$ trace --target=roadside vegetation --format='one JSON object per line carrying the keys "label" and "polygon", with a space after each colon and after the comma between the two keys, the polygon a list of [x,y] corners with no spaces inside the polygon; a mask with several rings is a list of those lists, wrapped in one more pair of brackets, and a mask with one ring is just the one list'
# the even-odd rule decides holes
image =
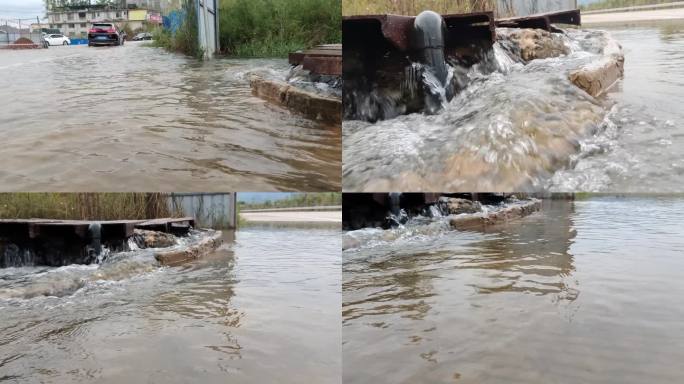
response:
{"label": "roadside vegetation", "polygon": [[325,193],[297,193],[284,199],[274,200],[269,200],[258,203],[250,203],[240,202],[238,205],[238,210],[253,209],[287,208],[325,206],[338,205],[342,205],[342,194],[338,192],[327,192]]}
{"label": "roadside vegetation", "polygon": [[326,43],[341,43],[341,0],[221,0],[219,6],[220,44],[223,52],[231,56],[252,57],[285,57],[290,52]]}
{"label": "roadside vegetation", "polygon": [[165,29],[161,28],[156,29],[153,33],[153,39],[151,44],[154,46],[162,47],[170,51],[179,52],[200,59],[204,57],[204,50],[199,46],[198,35],[198,26],[197,13],[194,1],[188,0],[183,0],[182,9],[185,16],[184,21],[175,33]]}
{"label": "roadside vegetation", "polygon": [[160,193],[5,193],[0,195],[0,219],[22,219],[33,218],[71,220],[109,220],[132,219],[150,219],[164,217],[182,216],[182,212],[172,212],[167,204],[169,195]]}
{"label": "roadside vegetation", "polygon": [[594,10],[604,9],[619,8],[635,6],[653,5],[658,4],[670,3],[675,0],[601,0],[596,2],[589,4],[580,5],[580,9],[585,11]]}
{"label": "roadside vegetation", "polygon": [[494,10],[496,6],[496,0],[453,0],[449,1],[439,0],[343,0],[342,9],[342,13],[346,16],[353,15],[387,13],[405,15],[417,15],[422,11],[428,9],[442,14],[449,13],[461,13]]}

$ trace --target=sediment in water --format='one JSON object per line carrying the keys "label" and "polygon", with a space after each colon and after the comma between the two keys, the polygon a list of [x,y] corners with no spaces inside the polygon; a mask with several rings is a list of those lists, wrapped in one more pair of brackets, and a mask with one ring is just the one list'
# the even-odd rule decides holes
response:
{"label": "sediment in water", "polygon": [[309,119],[338,126],[341,122],[341,99],[330,96],[326,96],[305,90],[296,86],[287,83],[283,81],[267,79],[254,75],[250,79],[250,85],[252,89],[252,93],[256,96],[286,108]]}
{"label": "sediment in water", "polygon": [[184,249],[166,250],[162,250],[155,253],[155,259],[162,265],[177,265],[197,259],[209,253],[219,247],[222,243],[222,231],[213,231],[213,233],[208,233],[207,237],[204,238],[198,242]]}
{"label": "sediment in water", "polygon": [[456,78],[463,80],[464,87],[439,115],[431,115],[415,113],[373,123],[357,120],[344,121],[343,189],[370,192],[394,190],[441,190],[460,191],[483,190],[495,192],[544,190],[557,170],[571,167],[585,140],[604,130],[607,111],[604,101],[596,98],[621,78],[624,59],[621,48],[607,32],[597,31],[569,30],[562,34],[525,30],[506,31],[497,29],[497,39],[490,59],[469,68],[454,68]]}
{"label": "sediment in water", "polygon": [[522,218],[538,211],[541,209],[541,200],[537,199],[532,199],[528,201],[515,202],[509,206],[505,206],[497,210],[481,212],[482,213],[456,215],[450,218],[449,222],[452,227],[461,230],[484,229],[485,227],[504,223]]}

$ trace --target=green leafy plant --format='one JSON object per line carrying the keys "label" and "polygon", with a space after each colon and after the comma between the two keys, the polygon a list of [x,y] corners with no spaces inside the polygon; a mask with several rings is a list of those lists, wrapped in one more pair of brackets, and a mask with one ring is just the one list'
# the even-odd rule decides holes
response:
{"label": "green leafy plant", "polygon": [[285,57],[290,52],[325,43],[340,43],[342,38],[341,33],[341,0],[221,0],[219,8],[220,42],[223,51],[230,55],[248,57]]}

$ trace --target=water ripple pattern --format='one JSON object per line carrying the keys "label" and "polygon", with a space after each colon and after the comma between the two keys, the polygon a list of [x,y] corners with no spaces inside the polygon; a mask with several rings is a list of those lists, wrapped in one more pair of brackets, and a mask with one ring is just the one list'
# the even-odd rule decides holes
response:
{"label": "water ripple pattern", "polygon": [[251,95],[249,74],[284,78],[289,67],[284,59],[248,60],[218,59],[202,63],[140,43],[134,43],[119,47],[90,48],[82,46],[52,47],[47,50],[12,51],[0,53],[0,106],[0,134],[3,139],[3,160],[0,166],[0,184],[4,190],[116,191],[239,190],[328,190],[339,188],[341,159],[339,128],[323,126],[296,116]]}
{"label": "water ripple pattern", "polygon": [[116,255],[109,265],[69,266],[58,268],[29,267],[0,269],[0,382],[23,383],[48,382],[93,383],[147,382],[182,383],[194,382],[213,383],[237,382],[242,383],[338,383],[341,374],[340,335],[340,230],[283,228],[279,229],[251,228],[234,232],[224,232],[224,244],[215,252],[196,262],[176,267],[159,267],[149,250],[137,250]]}
{"label": "water ripple pattern", "polygon": [[575,202],[545,201],[542,211],[515,222],[491,227],[485,231],[461,231],[394,229],[389,236],[378,230],[362,230],[367,241],[360,246],[343,251],[343,381],[347,383],[532,383],[571,382],[594,383],[666,383],[682,381],[684,372],[680,362],[684,357],[684,309],[681,305],[684,237],[684,230],[679,223],[684,212],[684,199],[668,197],[595,197]]}

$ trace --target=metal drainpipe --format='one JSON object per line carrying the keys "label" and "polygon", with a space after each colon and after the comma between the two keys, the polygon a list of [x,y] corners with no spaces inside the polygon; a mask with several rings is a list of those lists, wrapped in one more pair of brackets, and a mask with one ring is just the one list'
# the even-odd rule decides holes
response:
{"label": "metal drainpipe", "polygon": [[[101,253],[102,248],[101,245],[101,223],[90,223],[88,230],[90,241],[89,245],[91,250],[94,254],[90,254],[88,255],[96,260]],[[90,260],[91,262],[94,260]]]}
{"label": "metal drainpipe", "polygon": [[220,52],[220,48],[219,29],[219,1],[217,0],[213,0],[214,2],[214,9],[215,13],[214,17],[215,21],[215,29],[214,27],[215,35],[215,52]]}

